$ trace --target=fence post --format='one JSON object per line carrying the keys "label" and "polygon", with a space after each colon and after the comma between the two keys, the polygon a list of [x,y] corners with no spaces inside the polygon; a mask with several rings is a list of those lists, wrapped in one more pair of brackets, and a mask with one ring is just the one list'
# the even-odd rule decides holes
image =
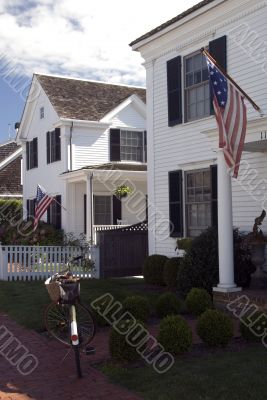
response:
{"label": "fence post", "polygon": [[7,280],[7,267],[8,269],[7,261],[6,252],[4,252],[3,247],[1,241],[0,243],[0,280]]}
{"label": "fence post", "polygon": [[93,262],[94,260],[95,266],[94,277],[97,279],[101,278],[100,277],[100,250],[99,246],[93,246],[91,247],[92,257]]}

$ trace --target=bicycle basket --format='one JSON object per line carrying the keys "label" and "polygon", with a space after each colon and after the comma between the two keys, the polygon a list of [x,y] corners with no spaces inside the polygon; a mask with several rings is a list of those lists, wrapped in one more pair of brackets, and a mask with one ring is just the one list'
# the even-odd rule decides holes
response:
{"label": "bicycle basket", "polygon": [[65,283],[57,281],[52,281],[50,277],[49,279],[46,280],[45,284],[49,295],[52,301],[57,302],[60,300],[63,302],[69,303],[74,301],[79,297],[80,293],[80,283],[78,282]]}

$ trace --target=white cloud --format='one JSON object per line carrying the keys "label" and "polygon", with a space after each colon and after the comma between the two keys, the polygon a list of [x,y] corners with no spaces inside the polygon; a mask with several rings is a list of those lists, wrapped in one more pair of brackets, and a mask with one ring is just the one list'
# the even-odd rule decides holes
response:
{"label": "white cloud", "polygon": [[194,4],[198,0],[185,0],[179,1],[167,0],[157,3],[151,0],[137,0],[130,2],[119,0],[110,1],[104,0],[87,1],[83,0],[28,0],[2,0],[0,7],[0,52],[5,54],[24,67],[29,75],[36,71],[41,72],[56,73],[115,82],[127,83],[144,84],[145,73],[140,55],[132,51],[128,44],[134,39],[173,17]]}

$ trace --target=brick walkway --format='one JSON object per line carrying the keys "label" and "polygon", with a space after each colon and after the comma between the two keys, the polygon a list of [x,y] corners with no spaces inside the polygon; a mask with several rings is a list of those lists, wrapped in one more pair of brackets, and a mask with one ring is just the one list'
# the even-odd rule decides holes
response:
{"label": "brick walkway", "polygon": [[76,378],[75,371],[75,366],[72,351],[69,355],[62,363],[63,359],[66,354],[66,348],[62,345],[53,340],[49,340],[35,332],[27,330],[19,326],[7,316],[0,314],[0,326],[4,325],[23,345],[27,347],[30,352],[37,357],[39,364],[36,370],[27,376],[23,376],[17,371],[16,366],[13,366],[0,354],[0,400],[57,400],[61,398],[64,400],[102,400],[106,399],[111,400],[140,400],[141,398],[116,385],[111,384],[103,374],[89,365],[93,362],[105,359],[108,353],[107,335],[105,331],[98,334],[93,344],[97,349],[97,354],[93,356],[82,356],[82,365],[84,378],[80,380]]}

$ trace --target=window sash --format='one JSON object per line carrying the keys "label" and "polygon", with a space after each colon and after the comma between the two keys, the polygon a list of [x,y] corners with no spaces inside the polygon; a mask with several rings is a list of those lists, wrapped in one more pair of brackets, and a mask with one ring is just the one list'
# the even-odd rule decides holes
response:
{"label": "window sash", "polygon": [[94,198],[94,224],[97,225],[111,225],[112,223],[112,196],[106,195],[95,195]]}
{"label": "window sash", "polygon": [[127,161],[146,162],[146,154],[145,131],[132,131],[120,130],[120,149],[121,157],[120,157],[122,161]]}
{"label": "window sash", "polygon": [[47,135],[48,135],[47,142],[47,164],[62,160],[61,159],[61,147],[60,130],[53,130],[55,131],[48,132]]}

